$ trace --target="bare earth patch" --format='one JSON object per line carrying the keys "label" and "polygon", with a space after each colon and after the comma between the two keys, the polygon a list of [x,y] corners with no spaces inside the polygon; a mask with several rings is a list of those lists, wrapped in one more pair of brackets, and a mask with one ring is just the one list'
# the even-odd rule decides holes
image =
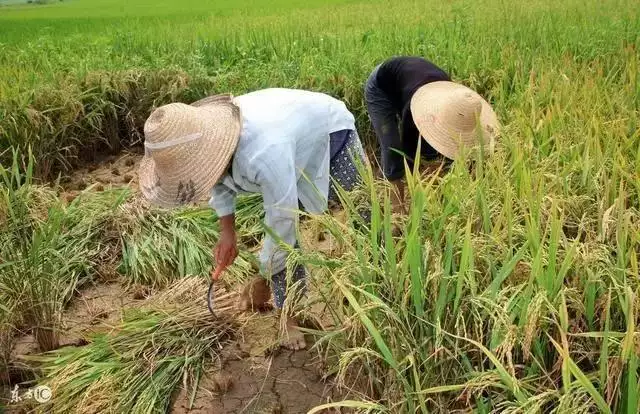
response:
{"label": "bare earth patch", "polygon": [[295,352],[277,348],[278,322],[274,314],[256,314],[242,317],[244,324],[238,341],[226,349],[221,371],[207,373],[207,377],[202,381],[191,410],[189,408],[190,395],[183,390],[180,391],[173,406],[172,413],[228,413],[232,414],[249,413],[269,414],[282,413],[305,413],[315,406],[334,400],[338,395],[332,383],[323,379],[322,362],[317,353],[311,350]]}
{"label": "bare earth patch", "polygon": [[[130,294],[126,294],[120,284],[115,283],[107,284],[94,284],[82,290],[78,296],[73,300],[63,316],[63,328],[61,332],[60,342],[61,346],[65,346],[82,344],[87,335],[99,329],[103,331],[113,324],[117,322],[120,317],[122,309],[131,306],[135,301]],[[29,355],[38,352],[37,345],[32,335],[24,335],[17,340],[13,353],[13,360],[19,360],[22,355]]]}

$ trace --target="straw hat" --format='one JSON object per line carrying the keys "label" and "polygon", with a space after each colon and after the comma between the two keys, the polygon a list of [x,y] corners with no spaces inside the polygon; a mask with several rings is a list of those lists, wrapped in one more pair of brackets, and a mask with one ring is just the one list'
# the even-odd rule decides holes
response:
{"label": "straw hat", "polygon": [[240,109],[234,104],[230,95],[219,95],[206,98],[191,105],[180,103],[173,103],[159,107],[148,118],[144,127],[145,143],[145,153],[139,171],[141,192],[151,203],[167,207],[173,207],[193,202],[198,202],[210,195],[210,191],[224,173],[237,146],[241,130],[241,120]]}
{"label": "straw hat", "polygon": [[[488,103],[476,92],[463,85],[447,81],[439,81],[425,84],[417,90],[411,100],[410,108],[414,122],[422,137],[439,153],[452,160],[456,159],[463,147],[469,148],[478,145],[480,136],[482,136],[484,145],[492,152],[499,125],[496,114]],[[476,118],[478,118],[481,131],[477,129]]]}

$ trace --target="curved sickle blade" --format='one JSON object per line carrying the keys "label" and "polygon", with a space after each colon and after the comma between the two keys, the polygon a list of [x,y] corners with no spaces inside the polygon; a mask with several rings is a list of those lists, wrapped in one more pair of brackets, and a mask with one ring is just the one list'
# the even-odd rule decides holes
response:
{"label": "curved sickle blade", "polygon": [[215,316],[215,314],[213,309],[214,289],[214,283],[215,282],[211,281],[209,287],[207,297],[207,302],[208,308],[211,314]]}

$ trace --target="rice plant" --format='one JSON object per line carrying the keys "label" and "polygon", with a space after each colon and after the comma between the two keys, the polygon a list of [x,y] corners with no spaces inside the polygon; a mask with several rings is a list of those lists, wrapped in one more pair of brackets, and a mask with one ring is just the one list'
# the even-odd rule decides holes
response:
{"label": "rice plant", "polygon": [[[596,226],[589,226],[582,217],[576,233],[564,224],[572,213],[570,204],[542,200],[531,193],[521,209],[512,208],[518,202],[510,188],[518,174],[505,176],[500,165],[502,154],[489,162],[477,158],[472,175],[461,160],[447,177],[408,175],[411,208],[401,237],[394,239],[387,186],[370,181],[366,192],[373,204],[370,232],[359,231],[347,222],[328,217],[319,218],[319,225],[333,237],[333,253],[301,252],[296,259],[314,268],[315,283],[334,318],[332,331],[315,332],[327,355],[336,355],[332,370],[346,389],[354,390],[355,400],[334,406],[360,407],[367,412],[448,412],[470,406],[481,412],[497,411],[502,412],[636,412],[638,408],[637,330],[638,283],[636,263],[639,215],[636,209],[628,209],[611,239],[603,241]],[[347,194],[343,199],[351,217],[358,217]],[[452,190],[463,187],[467,189],[464,194]],[[633,258],[620,260],[619,253]],[[630,228],[637,236],[629,237]]]}
{"label": "rice plant", "polygon": [[[0,195],[6,214],[0,239],[2,243],[0,258],[2,269],[0,276],[0,297],[5,305],[13,311],[10,320],[16,331],[20,327],[33,332],[41,350],[55,349],[59,346],[58,332],[61,322],[62,311],[80,284],[93,274],[93,263],[106,243],[100,237],[108,211],[112,210],[122,198],[110,197],[109,193],[94,196],[94,200],[77,200],[75,204],[64,206],[50,189],[32,185],[33,157],[29,159],[22,169],[16,156],[10,169],[0,168],[0,176],[5,184]],[[11,331],[2,333],[8,338],[16,333]]]}
{"label": "rice plant", "polygon": [[10,369],[12,364],[11,357],[11,350],[13,350],[15,330],[13,323],[13,319],[16,314],[15,310],[11,307],[6,305],[0,305],[0,384],[5,385],[5,386],[10,385]]}

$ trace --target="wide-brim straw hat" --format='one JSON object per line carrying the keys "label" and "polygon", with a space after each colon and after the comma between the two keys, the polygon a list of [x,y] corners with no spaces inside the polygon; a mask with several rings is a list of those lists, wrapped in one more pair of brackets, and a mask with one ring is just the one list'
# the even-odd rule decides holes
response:
{"label": "wide-brim straw hat", "polygon": [[447,81],[437,81],[425,85],[419,88],[413,96],[410,105],[411,113],[415,124],[422,137],[437,151],[448,159],[455,160],[463,148],[476,148],[482,143],[487,151],[492,152],[499,129],[499,124],[496,114],[488,102],[473,90],[463,85]]}
{"label": "wide-brim straw hat", "polygon": [[231,95],[215,95],[191,104],[173,103],[162,106],[153,111],[144,125],[145,151],[139,170],[139,183],[141,191],[150,203],[166,207],[174,207],[192,203],[197,203],[209,197],[212,189],[225,172],[238,144],[242,125],[240,110],[233,102]]}

